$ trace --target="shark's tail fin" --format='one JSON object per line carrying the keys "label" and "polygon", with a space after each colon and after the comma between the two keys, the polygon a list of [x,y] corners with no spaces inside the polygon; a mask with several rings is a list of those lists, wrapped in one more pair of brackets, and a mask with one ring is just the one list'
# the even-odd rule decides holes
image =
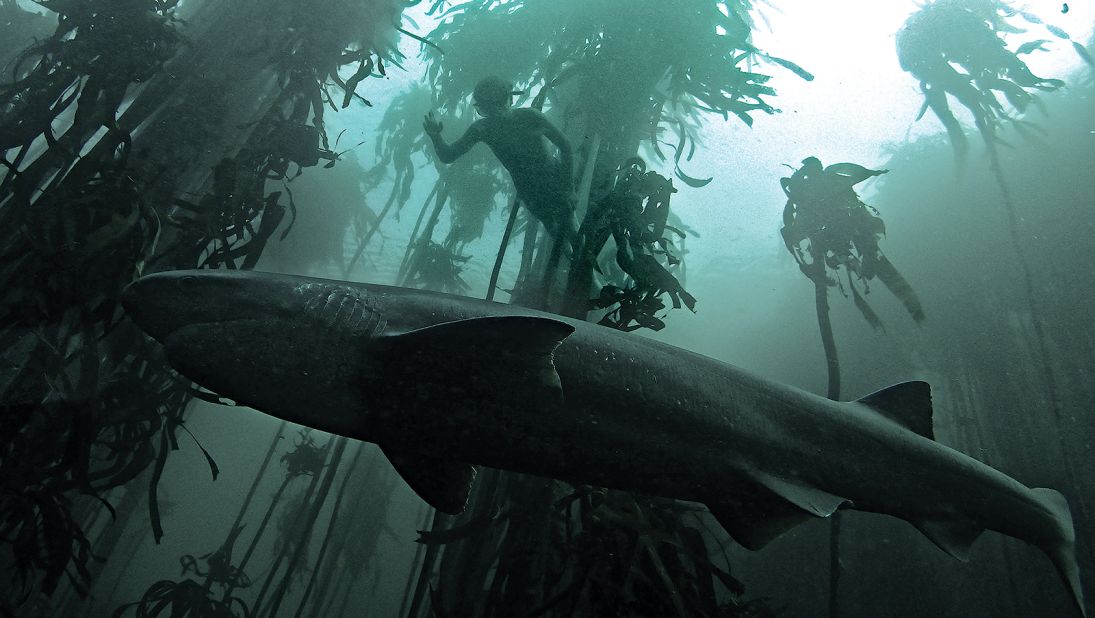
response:
{"label": "shark's tail fin", "polygon": [[1070,508],[1064,496],[1055,490],[1035,487],[1032,491],[1055,521],[1058,532],[1056,538],[1036,543],[1050,559],[1073,596],[1081,615],[1086,616],[1085,606],[1078,565],[1075,554],[1075,535]]}

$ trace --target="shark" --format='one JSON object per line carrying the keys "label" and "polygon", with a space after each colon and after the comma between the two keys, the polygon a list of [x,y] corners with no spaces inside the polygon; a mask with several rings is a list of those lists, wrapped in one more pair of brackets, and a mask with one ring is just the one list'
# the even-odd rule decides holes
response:
{"label": "shark", "polygon": [[465,508],[478,465],[577,483],[703,503],[736,542],[755,551],[802,523],[848,508],[904,519],[948,554],[966,561],[973,543],[987,529],[1033,544],[1051,560],[1081,615],[1085,615],[1072,519],[1066,498],[1052,489],[1027,487],[1004,473],[934,440],[930,385],[921,381],[902,382],[853,401],[834,401],[690,351],[606,327],[515,306],[420,290],[250,271],[189,270],[149,274],[128,285],[121,302],[131,319],[164,347],[167,360],[179,373],[218,395],[276,417],[330,433],[378,444],[410,487],[439,511],[458,514]]}

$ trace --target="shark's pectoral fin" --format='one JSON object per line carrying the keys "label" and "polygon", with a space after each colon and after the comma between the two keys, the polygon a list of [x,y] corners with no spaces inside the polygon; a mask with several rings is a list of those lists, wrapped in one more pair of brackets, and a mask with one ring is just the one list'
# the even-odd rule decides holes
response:
{"label": "shark's pectoral fin", "polygon": [[917,529],[941,549],[953,557],[963,562],[968,562],[972,544],[984,530],[970,522],[935,520],[924,520],[911,522]]}
{"label": "shark's pectoral fin", "polygon": [[930,385],[923,381],[910,381],[893,385],[859,399],[856,403],[865,405],[886,417],[926,438],[934,440],[933,425],[933,414]]}
{"label": "shark's pectoral fin", "polygon": [[750,550],[759,550],[776,538],[798,525],[815,518],[828,516],[850,501],[815,488],[759,472],[753,472],[753,483],[747,483],[745,488],[738,488],[727,494],[742,497],[728,500],[709,500],[705,503],[718,521],[738,543]]}
{"label": "shark's pectoral fin", "polygon": [[[363,389],[379,397],[388,415],[386,425],[389,438],[379,437],[382,449],[401,476],[418,495],[441,512],[455,514],[464,511],[476,468],[444,457],[406,451],[414,442],[404,442],[415,430],[414,425],[404,424],[400,409],[428,410],[439,417],[456,408],[465,411],[460,424],[443,425],[446,431],[457,433],[467,430],[463,423],[500,423],[515,409],[535,408],[556,409],[562,400],[562,385],[553,363],[553,349],[575,329],[563,321],[537,317],[509,316],[459,320],[367,341],[375,367],[364,375]],[[409,414],[407,418],[423,418],[421,414]]]}
{"label": "shark's pectoral fin", "polygon": [[417,454],[411,454],[380,447],[396,470],[416,494],[437,510],[447,514],[460,514],[465,508],[477,470],[475,466]]}

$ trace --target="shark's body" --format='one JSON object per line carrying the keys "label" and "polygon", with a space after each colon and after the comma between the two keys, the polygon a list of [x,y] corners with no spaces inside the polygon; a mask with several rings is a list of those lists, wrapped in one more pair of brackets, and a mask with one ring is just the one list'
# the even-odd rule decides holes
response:
{"label": "shark's body", "polygon": [[1034,543],[1050,557],[1083,612],[1071,517],[1063,496],[1050,489],[1033,489],[932,439],[930,391],[924,382],[903,383],[853,402],[834,402],[695,353],[595,325],[501,304],[408,289],[248,272],[181,271],[144,277],[126,292],[126,309],[145,330],[165,344],[170,362],[184,375],[220,394],[273,415],[333,433],[379,443],[412,487],[436,507],[453,513],[464,506],[473,464],[705,503],[734,539],[754,550],[806,519],[827,516],[840,507],[887,514],[909,521],[943,549],[961,559],[984,528]]}

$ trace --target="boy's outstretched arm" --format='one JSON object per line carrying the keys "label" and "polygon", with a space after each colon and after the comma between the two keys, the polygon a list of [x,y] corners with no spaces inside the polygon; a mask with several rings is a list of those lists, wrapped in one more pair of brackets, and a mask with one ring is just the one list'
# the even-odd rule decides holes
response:
{"label": "boy's outstretched arm", "polygon": [[554,145],[559,149],[561,162],[566,174],[568,182],[572,181],[574,172],[573,165],[573,153],[571,145],[567,137],[544,116],[542,114],[538,114],[541,123],[542,123],[544,136]]}
{"label": "boy's outstretched arm", "polygon": [[443,124],[435,118],[431,111],[424,119],[423,128],[433,145],[438,158],[442,163],[449,164],[466,154],[471,147],[480,140],[479,133],[480,133],[478,121],[472,124],[464,134],[450,145],[445,142],[441,135]]}

